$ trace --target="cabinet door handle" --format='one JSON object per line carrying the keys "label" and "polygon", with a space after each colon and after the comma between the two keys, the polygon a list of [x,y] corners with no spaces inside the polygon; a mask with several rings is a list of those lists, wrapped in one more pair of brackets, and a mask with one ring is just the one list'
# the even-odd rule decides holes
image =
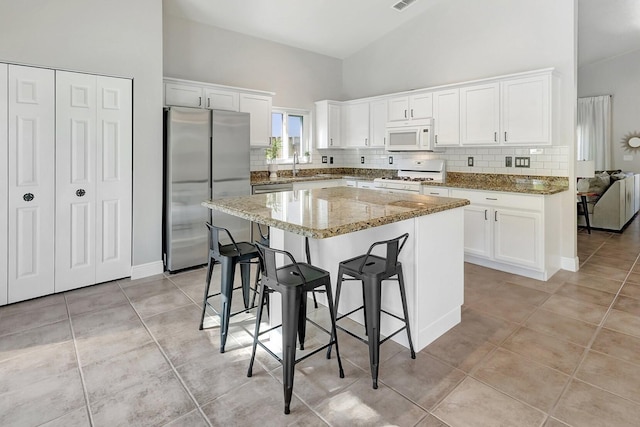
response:
{"label": "cabinet door handle", "polygon": [[438,142],[438,136],[436,133],[435,138],[435,144],[439,143]]}
{"label": "cabinet door handle", "polygon": [[410,114],[411,114],[411,118],[415,117],[414,116],[413,109],[411,109]]}
{"label": "cabinet door handle", "polygon": [[83,197],[86,193],[84,189],[79,189],[74,193],[79,197]]}
{"label": "cabinet door handle", "polygon": [[330,138],[330,146],[334,145],[333,144],[333,140],[334,139]]}
{"label": "cabinet door handle", "polygon": [[202,97],[199,97],[199,106],[202,106]]}
{"label": "cabinet door handle", "polygon": [[404,118],[407,118],[407,111],[405,108],[404,113]]}
{"label": "cabinet door handle", "polygon": [[497,142],[497,132],[494,132],[494,142]]}
{"label": "cabinet door handle", "polygon": [[497,222],[497,211],[498,210],[494,211],[494,222]]}
{"label": "cabinet door handle", "polygon": [[495,198],[491,198],[487,197],[486,200],[491,200],[496,201],[499,199]]}
{"label": "cabinet door handle", "polygon": [[25,193],[23,196],[23,200],[27,202],[29,202],[33,200],[34,199],[34,195],[31,193]]}
{"label": "cabinet door handle", "polygon": [[489,219],[488,218],[487,215],[488,211],[486,208],[484,211],[485,221]]}
{"label": "cabinet door handle", "polygon": [[507,133],[505,130],[504,135],[504,140],[506,143],[507,139]]}
{"label": "cabinet door handle", "polygon": [[207,98],[207,108],[210,108],[210,98]]}
{"label": "cabinet door handle", "polygon": [[368,145],[368,138],[365,138],[365,145]]}

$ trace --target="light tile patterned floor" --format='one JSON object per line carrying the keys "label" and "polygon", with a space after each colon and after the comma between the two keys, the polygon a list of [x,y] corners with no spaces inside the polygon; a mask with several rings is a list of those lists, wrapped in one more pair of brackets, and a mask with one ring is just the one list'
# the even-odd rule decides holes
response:
{"label": "light tile patterned floor", "polygon": [[[465,302],[461,323],[410,360],[408,351],[391,341],[382,346],[379,390],[371,390],[367,347],[344,333],[339,335],[346,377],[338,378],[335,357],[328,361],[320,353],[297,366],[291,415],[282,414],[281,370],[276,362],[261,350],[251,379],[246,377],[253,319],[250,315],[234,322],[226,353],[220,355],[217,319],[208,317],[209,331],[197,330],[204,269],[135,281],[123,280],[7,306],[0,309],[0,426],[119,426],[296,425],[505,426],[636,426],[640,417],[640,235],[640,220],[636,218],[623,234],[579,231],[578,237],[579,273],[559,272],[547,283],[467,264],[465,268]],[[324,338],[309,332],[309,347]],[[318,311],[309,314],[324,323],[327,317]]]}

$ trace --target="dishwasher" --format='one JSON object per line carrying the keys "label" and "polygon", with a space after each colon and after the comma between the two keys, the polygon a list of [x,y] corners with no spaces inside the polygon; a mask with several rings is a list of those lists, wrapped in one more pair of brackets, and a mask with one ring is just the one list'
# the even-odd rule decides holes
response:
{"label": "dishwasher", "polygon": [[[252,195],[289,191],[293,191],[293,183],[282,183],[278,184],[260,184],[252,186]],[[262,226],[256,223],[252,222],[252,226],[250,231],[251,235],[251,241],[255,241],[254,236],[260,236],[259,242],[268,245],[269,233],[269,228],[266,226]]]}

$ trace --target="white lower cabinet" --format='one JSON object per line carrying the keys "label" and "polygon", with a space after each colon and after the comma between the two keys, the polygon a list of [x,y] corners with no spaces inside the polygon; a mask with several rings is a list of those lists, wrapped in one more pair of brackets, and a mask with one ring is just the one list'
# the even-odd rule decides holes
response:
{"label": "white lower cabinet", "polygon": [[8,91],[0,90],[0,225],[0,305],[24,300],[130,275],[131,265],[132,98],[131,80],[111,78],[32,67],[0,64],[0,87],[7,87]]}
{"label": "white lower cabinet", "polygon": [[329,179],[331,180],[308,181],[293,182],[293,191],[299,190],[303,190],[319,188],[325,188],[334,187],[345,186],[345,181],[342,179]]}
{"label": "white lower cabinet", "polygon": [[448,188],[440,187],[432,186],[434,187],[428,186],[424,186],[424,184],[421,188],[421,194],[426,195],[445,197],[449,197],[449,190]]}
{"label": "white lower cabinet", "polygon": [[555,219],[561,218],[561,201],[559,195],[529,195],[509,193],[451,189],[451,197],[468,199],[472,203],[464,208],[465,261],[542,280],[546,280],[560,268],[560,222]]}

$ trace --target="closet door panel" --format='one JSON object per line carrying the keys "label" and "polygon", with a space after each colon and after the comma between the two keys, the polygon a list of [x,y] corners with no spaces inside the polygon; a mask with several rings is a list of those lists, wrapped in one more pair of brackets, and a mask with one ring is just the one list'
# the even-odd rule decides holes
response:
{"label": "closet door panel", "polygon": [[54,158],[55,153],[54,120],[54,70],[10,65],[8,69],[8,123],[8,187],[9,191],[8,204],[8,302],[10,303],[52,293],[54,289],[54,217],[55,213]]}
{"label": "closet door panel", "polygon": [[7,272],[8,250],[7,232],[8,228],[8,122],[8,64],[0,64],[0,305],[7,305],[7,281],[8,277]]}
{"label": "closet door panel", "polygon": [[96,283],[95,278],[96,208],[96,76],[77,73],[57,71],[56,76],[56,188],[55,292],[60,292]]}
{"label": "closet door panel", "polygon": [[131,269],[131,229],[132,207],[131,197],[132,165],[132,87],[131,80],[105,77],[98,77],[98,97],[97,122],[98,126],[97,143],[97,199],[99,204],[96,214],[96,282],[103,282],[129,276]]}

